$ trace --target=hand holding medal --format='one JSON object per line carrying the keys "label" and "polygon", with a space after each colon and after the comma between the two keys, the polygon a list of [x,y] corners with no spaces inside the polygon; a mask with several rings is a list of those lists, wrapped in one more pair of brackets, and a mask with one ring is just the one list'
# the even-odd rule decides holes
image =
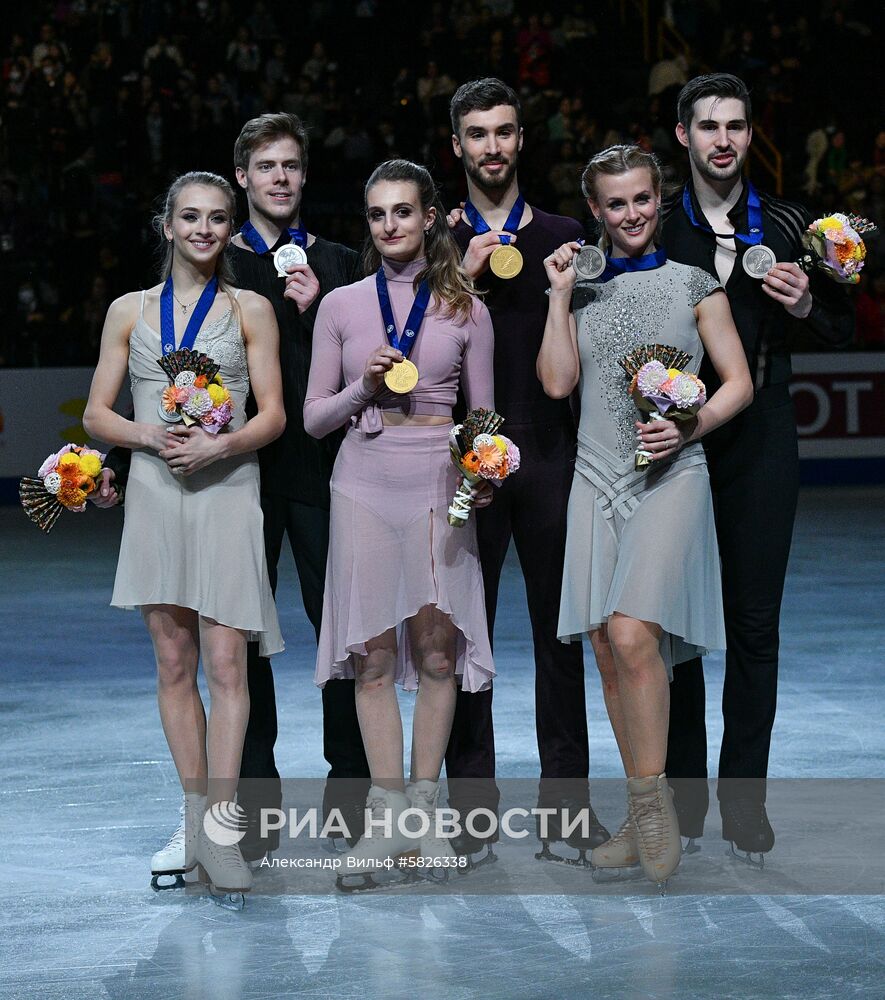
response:
{"label": "hand holding medal", "polygon": [[[497,234],[497,247],[491,239],[487,245],[495,246],[488,257],[489,267],[497,277],[507,280],[514,278],[521,272],[523,265],[523,256],[513,244],[525,207],[525,198],[520,194],[514,204],[503,227],[503,232]],[[477,235],[492,234],[492,229],[469,199],[464,205],[464,212]]]}

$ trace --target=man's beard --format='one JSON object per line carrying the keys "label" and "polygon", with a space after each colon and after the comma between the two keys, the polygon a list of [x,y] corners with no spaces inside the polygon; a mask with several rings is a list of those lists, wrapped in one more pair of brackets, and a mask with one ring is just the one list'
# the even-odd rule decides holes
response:
{"label": "man's beard", "polygon": [[[477,164],[465,159],[464,164],[466,173],[480,189],[497,190],[506,188],[511,182],[517,168],[517,157],[514,156],[499,175],[491,176],[482,172],[482,166],[486,164]],[[505,162],[503,161],[490,161],[494,162]]]}

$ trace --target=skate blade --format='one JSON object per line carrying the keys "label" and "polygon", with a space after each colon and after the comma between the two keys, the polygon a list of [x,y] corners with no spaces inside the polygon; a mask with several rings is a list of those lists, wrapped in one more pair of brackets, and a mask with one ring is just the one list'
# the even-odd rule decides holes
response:
{"label": "skate blade", "polygon": [[586,849],[579,849],[579,854],[577,858],[567,858],[555,853],[551,851],[547,843],[542,843],[542,848],[540,852],[535,853],[535,859],[544,862],[578,868],[584,870],[590,870],[592,866],[588,858]]}
{"label": "skate blade", "polygon": [[410,887],[423,880],[416,872],[386,871],[381,872],[367,873],[339,874],[336,879],[336,889],[345,894],[354,895],[368,892],[389,891]]}
{"label": "skate blade", "polygon": [[733,842],[730,843],[730,852],[733,857],[749,867],[759,870],[764,870],[764,854],[758,851],[758,856],[754,857],[752,852],[748,852],[738,853]]}
{"label": "skate blade", "polygon": [[209,890],[209,894],[213,902],[220,907],[232,911],[242,911],[245,907],[245,891],[235,890],[226,891],[213,886]]}
{"label": "skate blade", "polygon": [[593,881],[598,884],[610,884],[635,881],[645,876],[638,861],[635,865],[612,868],[605,868],[591,865],[591,876]]}
{"label": "skate blade", "polygon": [[[193,871],[196,865],[189,868],[165,872],[152,872],[152,877],[150,885],[151,889],[156,892],[160,892],[175,889],[184,888],[186,884],[184,876]],[[167,879],[172,879],[172,882],[162,881]]]}

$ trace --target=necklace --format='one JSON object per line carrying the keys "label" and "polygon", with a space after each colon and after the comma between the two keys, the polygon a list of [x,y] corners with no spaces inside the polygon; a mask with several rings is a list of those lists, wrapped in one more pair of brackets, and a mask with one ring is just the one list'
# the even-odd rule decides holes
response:
{"label": "necklace", "polygon": [[189,308],[199,301],[199,297],[191,302],[186,304],[182,302],[175,294],[173,290],[173,296],[178,304],[181,308],[182,313],[185,314]]}

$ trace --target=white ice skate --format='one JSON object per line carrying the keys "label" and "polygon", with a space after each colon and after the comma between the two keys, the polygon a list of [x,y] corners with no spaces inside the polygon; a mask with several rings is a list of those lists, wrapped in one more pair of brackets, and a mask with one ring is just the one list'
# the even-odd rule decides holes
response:
{"label": "white ice skate", "polygon": [[644,876],[640,863],[636,829],[628,810],[628,815],[618,830],[609,840],[593,849],[590,858],[593,881],[600,883],[622,881]]}
{"label": "white ice skate", "polygon": [[245,894],[252,888],[253,876],[237,844],[228,845],[216,843],[207,833],[205,827],[201,825],[195,849],[196,859],[203,870],[211,894],[215,902],[228,909],[241,910],[245,907]]}
{"label": "white ice skate", "polygon": [[185,887],[185,882],[183,876],[194,869],[197,863],[195,852],[196,840],[202,825],[202,820],[205,809],[205,796],[190,794],[185,796],[180,808],[180,822],[164,848],[154,854],[151,861],[152,880],[150,887],[156,891]]}
{"label": "white ice skate", "polygon": [[399,817],[411,806],[405,793],[372,785],[369,792],[365,809],[374,823],[351,850],[341,856],[335,887],[349,893],[389,888],[415,881],[415,871],[408,863],[419,856],[419,840],[400,829]]}
{"label": "white ice skate", "polygon": [[450,839],[436,835],[436,817],[439,792],[439,783],[428,780],[421,780],[407,785],[406,794],[411,808],[420,810],[427,816],[430,826],[429,831],[420,838],[420,863],[417,871],[420,876],[430,881],[439,882],[447,881],[459,866],[458,857],[452,846]]}

